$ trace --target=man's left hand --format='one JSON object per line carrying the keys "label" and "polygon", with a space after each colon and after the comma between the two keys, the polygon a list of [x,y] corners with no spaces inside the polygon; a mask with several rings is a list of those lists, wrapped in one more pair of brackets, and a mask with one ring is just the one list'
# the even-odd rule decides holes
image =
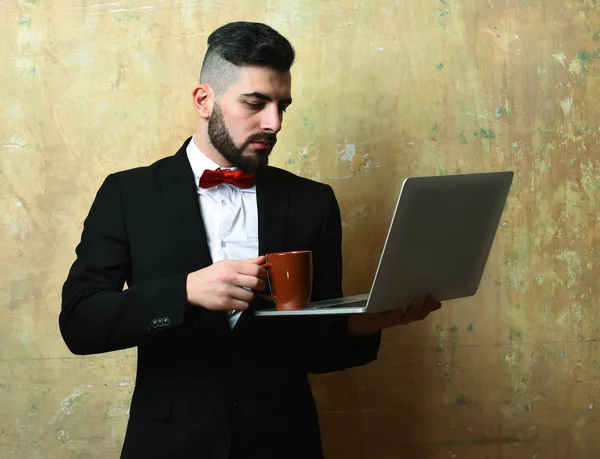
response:
{"label": "man's left hand", "polygon": [[369,335],[385,329],[399,325],[405,325],[415,321],[419,321],[424,319],[432,312],[441,308],[441,303],[437,301],[435,297],[431,294],[424,298],[419,298],[415,299],[410,307],[403,308],[377,313],[355,314],[350,315],[348,325],[351,332],[359,336]]}

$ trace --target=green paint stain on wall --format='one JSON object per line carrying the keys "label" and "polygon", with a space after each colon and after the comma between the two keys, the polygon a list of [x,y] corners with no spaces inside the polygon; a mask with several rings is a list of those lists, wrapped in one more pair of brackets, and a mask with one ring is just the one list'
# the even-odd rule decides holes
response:
{"label": "green paint stain on wall", "polygon": [[533,405],[531,404],[527,404],[529,405],[525,405],[524,408],[527,411],[532,411],[533,409]]}
{"label": "green paint stain on wall", "polygon": [[523,337],[522,333],[516,330],[512,329],[510,329],[510,335],[509,337],[511,342],[513,342],[513,343],[518,339],[521,341],[523,341]]}
{"label": "green paint stain on wall", "polygon": [[115,20],[119,22],[123,22],[123,21],[127,22],[131,22],[137,20],[138,20],[138,18],[135,14],[131,13],[123,13],[125,14],[120,14],[116,16],[115,15]]}
{"label": "green paint stain on wall", "polygon": [[450,328],[450,330],[453,334],[454,333],[458,331],[458,327],[456,325],[452,325]]}
{"label": "green paint stain on wall", "polygon": [[449,365],[447,362],[444,363],[445,371],[444,375],[447,381],[450,382],[451,380],[450,366]]}
{"label": "green paint stain on wall", "polygon": [[494,139],[496,136],[493,130],[482,128],[478,131],[475,131],[474,135],[478,136],[482,136],[485,138],[490,139]]}
{"label": "green paint stain on wall", "polygon": [[561,355],[559,356],[565,359],[568,358],[569,355],[567,350],[562,350],[559,355]]}
{"label": "green paint stain on wall", "polygon": [[438,9],[437,12],[438,17],[441,17],[448,16],[450,13],[448,9],[442,10],[443,9]]}
{"label": "green paint stain on wall", "polygon": [[314,123],[313,123],[306,118],[303,118],[303,122],[304,126],[310,129],[310,130],[314,130]]}
{"label": "green paint stain on wall", "polygon": [[473,325],[471,322],[467,328],[467,331],[470,332],[472,332],[474,329]]}
{"label": "green paint stain on wall", "polygon": [[598,41],[600,40],[600,30],[597,30],[593,32],[593,40]]}
{"label": "green paint stain on wall", "polygon": [[444,64],[442,63],[440,63],[436,65],[436,67],[438,70],[442,70],[444,68]]}
{"label": "green paint stain on wall", "polygon": [[456,404],[459,406],[464,406],[468,404],[468,403],[464,394],[459,394],[459,395],[456,400]]}
{"label": "green paint stain on wall", "polygon": [[594,361],[594,368],[596,371],[600,371],[600,361]]}
{"label": "green paint stain on wall", "polygon": [[503,107],[500,106],[496,108],[495,112],[495,116],[497,117],[501,117],[503,114]]}
{"label": "green paint stain on wall", "polygon": [[30,17],[28,17],[24,16],[24,18],[23,16],[19,22],[20,25],[26,26],[31,25],[32,21]]}
{"label": "green paint stain on wall", "polygon": [[577,59],[582,62],[592,62],[594,59],[593,55],[591,53],[584,51],[582,51],[577,54]]}
{"label": "green paint stain on wall", "polygon": [[459,131],[459,132],[456,137],[463,143],[461,144],[468,144],[468,141],[466,137],[463,133]]}

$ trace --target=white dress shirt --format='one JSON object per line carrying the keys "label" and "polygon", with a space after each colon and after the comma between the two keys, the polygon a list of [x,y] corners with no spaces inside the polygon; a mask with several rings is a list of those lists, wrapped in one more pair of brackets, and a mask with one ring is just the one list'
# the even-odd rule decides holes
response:
{"label": "white dress shirt", "polygon": [[[215,170],[220,167],[200,151],[194,141],[195,135],[187,147],[186,153],[194,174],[196,187],[209,250],[213,263],[227,259],[237,260],[254,258],[258,257],[258,213],[255,186],[243,189],[231,184],[222,184],[215,187],[204,189],[199,187],[199,178],[205,170]],[[234,327],[241,313],[240,311],[233,311],[228,314],[230,328]],[[237,168],[226,168],[233,170]]]}

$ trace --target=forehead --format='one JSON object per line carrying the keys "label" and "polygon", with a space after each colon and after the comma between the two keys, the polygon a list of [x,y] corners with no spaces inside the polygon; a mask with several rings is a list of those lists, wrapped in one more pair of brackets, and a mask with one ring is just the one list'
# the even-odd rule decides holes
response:
{"label": "forehead", "polygon": [[244,94],[260,93],[268,96],[274,100],[287,99],[291,97],[291,75],[290,71],[282,72],[269,68],[255,67],[246,67],[240,69],[237,81],[228,88],[227,93],[234,97],[238,97]]}

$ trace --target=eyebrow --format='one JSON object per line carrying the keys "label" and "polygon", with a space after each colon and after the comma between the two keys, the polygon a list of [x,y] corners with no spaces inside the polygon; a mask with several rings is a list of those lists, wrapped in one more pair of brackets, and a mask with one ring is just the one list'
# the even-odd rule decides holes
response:
{"label": "eyebrow", "polygon": [[[266,101],[270,102],[274,99],[265,94],[258,92],[254,92],[252,93],[245,93],[241,95],[244,97],[253,97]],[[293,102],[291,96],[290,98],[282,99],[278,102],[289,105]]]}

